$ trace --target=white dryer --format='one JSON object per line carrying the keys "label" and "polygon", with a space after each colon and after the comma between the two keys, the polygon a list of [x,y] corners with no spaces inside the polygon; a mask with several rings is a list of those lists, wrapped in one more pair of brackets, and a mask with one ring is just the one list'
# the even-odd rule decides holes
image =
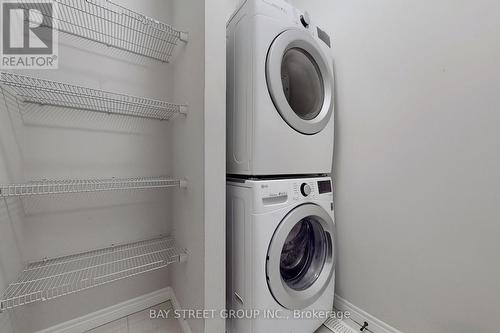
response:
{"label": "white dryer", "polygon": [[271,332],[292,333],[314,332],[322,324],[333,309],[335,277],[335,229],[331,178],[326,177],[314,178],[261,180],[229,180],[227,186],[227,305],[231,315],[226,326],[229,333],[267,333]]}
{"label": "white dryer", "polygon": [[334,142],[334,81],[330,37],[310,20],[308,14],[302,12],[283,0],[246,0],[232,17],[227,27],[227,139],[227,174],[260,176],[265,175],[322,174],[331,173]]}

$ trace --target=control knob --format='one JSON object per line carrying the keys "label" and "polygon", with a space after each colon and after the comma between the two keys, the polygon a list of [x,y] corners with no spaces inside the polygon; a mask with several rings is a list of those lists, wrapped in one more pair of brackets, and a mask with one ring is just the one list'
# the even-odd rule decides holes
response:
{"label": "control knob", "polygon": [[305,28],[308,28],[310,24],[310,17],[308,13],[306,11],[304,14],[300,16],[300,20],[302,24]]}
{"label": "control knob", "polygon": [[304,182],[301,186],[301,191],[302,195],[306,197],[310,195],[311,193],[311,188],[309,184],[305,183]]}

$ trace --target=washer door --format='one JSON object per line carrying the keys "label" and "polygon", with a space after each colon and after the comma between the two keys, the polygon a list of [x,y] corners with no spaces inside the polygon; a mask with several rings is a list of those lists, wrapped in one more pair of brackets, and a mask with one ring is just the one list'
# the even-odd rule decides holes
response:
{"label": "washer door", "polygon": [[333,73],[328,60],[313,37],[304,31],[294,29],[285,31],[276,38],[270,48],[267,59],[266,68],[267,85],[272,99],[278,111],[284,120],[293,128],[300,133],[310,135],[318,133],[326,127],[333,113],[333,91],[334,83]]}
{"label": "washer door", "polygon": [[267,280],[270,291],[278,303],[290,310],[303,309],[313,304],[323,293],[330,282],[335,268],[334,255],[334,223],[329,214],[320,206],[313,204],[304,204],[294,209],[285,217],[276,230],[269,246],[266,267]]}

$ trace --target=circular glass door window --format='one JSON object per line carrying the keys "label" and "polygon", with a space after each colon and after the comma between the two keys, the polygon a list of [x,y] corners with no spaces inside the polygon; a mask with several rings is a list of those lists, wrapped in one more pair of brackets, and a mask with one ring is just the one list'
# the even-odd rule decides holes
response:
{"label": "circular glass door window", "polygon": [[298,291],[306,290],[314,284],[323,269],[327,255],[327,239],[321,224],[311,217],[307,217],[298,222],[289,233],[283,246],[280,261],[280,269],[282,280],[292,289]]}
{"label": "circular glass door window", "polygon": [[322,110],[325,97],[323,79],[319,68],[312,56],[303,49],[295,47],[289,49],[284,53],[281,66],[281,79],[285,96],[292,110],[303,120],[311,120],[317,117]]}

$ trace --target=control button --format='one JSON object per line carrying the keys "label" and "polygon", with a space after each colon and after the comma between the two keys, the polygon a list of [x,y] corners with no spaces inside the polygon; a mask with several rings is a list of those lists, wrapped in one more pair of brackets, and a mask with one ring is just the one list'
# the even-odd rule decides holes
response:
{"label": "control button", "polygon": [[301,186],[301,191],[302,195],[306,197],[310,195],[311,193],[311,189],[310,185],[309,185],[305,183],[304,182]]}
{"label": "control button", "polygon": [[308,13],[306,11],[303,16],[302,14],[300,17],[300,20],[302,24],[305,28],[308,28],[310,24],[310,17]]}

